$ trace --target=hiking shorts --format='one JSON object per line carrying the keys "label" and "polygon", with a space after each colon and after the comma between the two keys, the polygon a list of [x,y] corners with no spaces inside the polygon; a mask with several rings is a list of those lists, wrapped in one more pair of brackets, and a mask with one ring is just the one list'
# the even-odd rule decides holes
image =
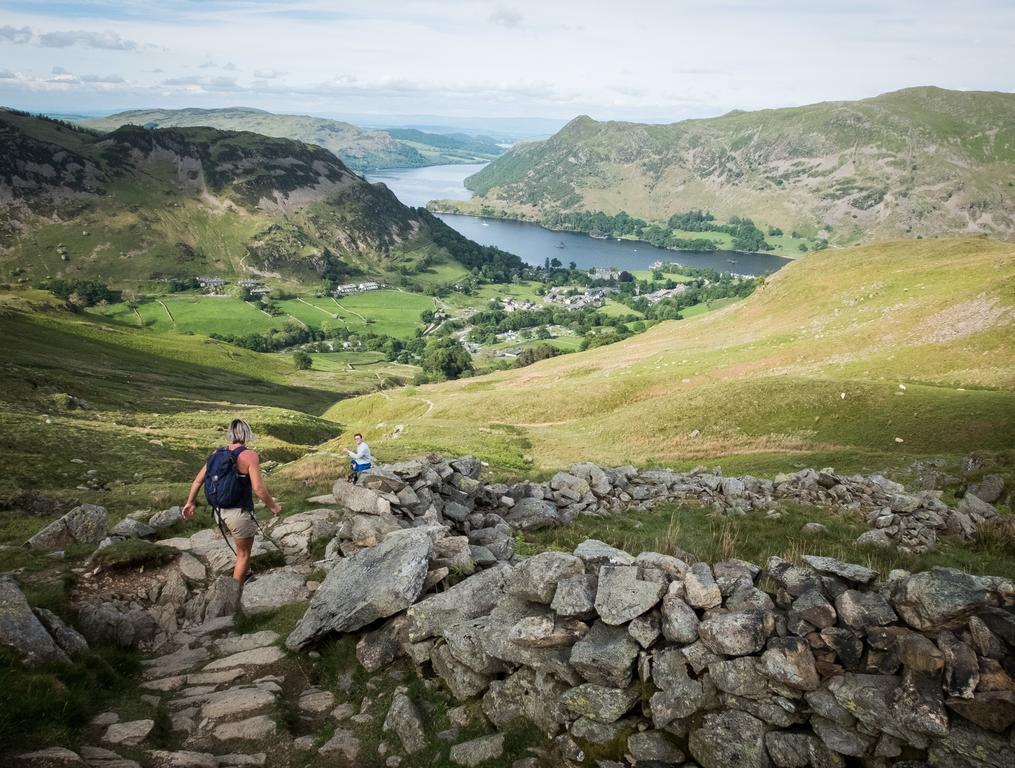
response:
{"label": "hiking shorts", "polygon": [[252,513],[238,508],[229,508],[220,510],[222,520],[230,534],[236,539],[253,539],[257,531],[257,525]]}

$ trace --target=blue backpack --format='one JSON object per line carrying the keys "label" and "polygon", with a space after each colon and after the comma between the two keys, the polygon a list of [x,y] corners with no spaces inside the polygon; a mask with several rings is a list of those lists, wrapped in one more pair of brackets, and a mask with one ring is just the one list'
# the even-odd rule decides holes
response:
{"label": "blue backpack", "polygon": [[227,509],[241,506],[245,497],[245,490],[238,472],[236,460],[240,453],[247,449],[243,445],[233,450],[226,447],[218,448],[209,458],[206,465],[206,472],[204,486],[206,499],[213,510]]}

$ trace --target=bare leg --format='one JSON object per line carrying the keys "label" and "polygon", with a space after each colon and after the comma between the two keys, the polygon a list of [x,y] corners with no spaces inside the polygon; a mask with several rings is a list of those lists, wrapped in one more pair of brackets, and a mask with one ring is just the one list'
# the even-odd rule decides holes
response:
{"label": "bare leg", "polygon": [[233,578],[241,583],[244,581],[249,565],[254,538],[250,538],[240,539],[234,538],[234,542],[236,550],[236,561],[233,573]]}

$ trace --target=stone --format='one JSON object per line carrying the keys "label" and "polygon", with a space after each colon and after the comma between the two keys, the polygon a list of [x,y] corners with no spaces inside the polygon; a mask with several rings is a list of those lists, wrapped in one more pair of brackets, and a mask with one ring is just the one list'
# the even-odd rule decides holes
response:
{"label": "stone", "polygon": [[192,584],[199,584],[204,582],[207,577],[206,569],[203,563],[188,552],[181,552],[177,562],[177,567],[180,574],[187,583]]}
{"label": "stone", "polygon": [[516,502],[504,518],[513,528],[524,531],[535,530],[558,525],[563,521],[555,504],[548,501],[531,498],[522,498]]}
{"label": "stone", "polygon": [[664,688],[650,696],[649,704],[653,725],[657,728],[667,727],[675,720],[680,720],[691,717],[705,705],[704,689],[700,681],[691,679],[684,670],[683,674],[668,676],[664,681],[658,674],[653,673],[653,680]]}
{"label": "stone", "polygon": [[737,710],[706,714],[698,727],[690,731],[688,746],[691,754],[703,768],[767,768],[770,764],[764,742],[766,729],[764,723],[751,715]]}
{"label": "stone", "polygon": [[944,656],[940,649],[928,638],[916,632],[904,632],[896,637],[895,649],[901,663],[908,669],[919,672],[938,673],[944,668]]}
{"label": "stone", "polygon": [[501,565],[482,571],[462,581],[443,592],[429,596],[409,608],[407,612],[409,619],[409,638],[411,642],[419,642],[433,636],[439,636],[445,627],[489,613],[504,596],[504,583],[511,571],[510,567]]}
{"label": "stone", "polygon": [[364,634],[356,644],[356,655],[357,659],[367,672],[375,672],[389,665],[403,653],[403,649],[408,640],[408,619],[404,614],[393,617],[378,628]]}
{"label": "stone", "polygon": [[795,733],[780,731],[773,731],[766,734],[765,743],[773,764],[779,768],[806,768],[811,765],[817,768],[841,768],[844,764],[843,758],[826,747],[818,737],[808,733]]}
{"label": "stone", "polygon": [[843,755],[858,757],[865,755],[871,746],[872,738],[857,732],[851,728],[832,721],[819,716],[813,716],[810,721],[811,726],[822,742],[832,752]]}
{"label": "stone", "polygon": [[625,688],[631,683],[633,664],[638,655],[638,646],[630,637],[624,628],[611,626],[597,620],[591,627],[588,633],[573,646],[570,657],[570,665],[589,682],[608,687]]}
{"label": "stone", "polygon": [[486,689],[490,682],[490,677],[476,672],[456,659],[447,645],[442,645],[435,648],[431,655],[431,661],[434,671],[445,683],[457,700],[463,701],[477,695]]}
{"label": "stone", "polygon": [[861,547],[867,547],[890,548],[894,547],[894,543],[886,530],[882,529],[871,529],[863,533],[855,540],[855,544]]}
{"label": "stone", "polygon": [[34,612],[39,620],[61,650],[71,657],[76,656],[88,650],[89,645],[86,639],[76,630],[68,625],[51,611],[44,608],[35,608]]}
{"label": "stone", "polygon": [[806,640],[797,637],[771,638],[761,658],[761,672],[778,683],[797,690],[810,691],[817,689],[819,680],[814,657]]}
{"label": "stone", "polygon": [[48,768],[52,766],[84,766],[88,765],[78,754],[64,747],[51,747],[44,749],[20,754],[16,757],[25,764],[44,766]]}
{"label": "stone", "polygon": [[272,706],[277,698],[274,693],[259,687],[238,687],[215,692],[208,695],[200,711],[200,717],[210,719],[217,719],[239,715],[248,715]]}
{"label": "stone", "polygon": [[949,721],[945,707],[938,676],[906,669],[901,684],[894,694],[893,715],[895,721],[900,727],[908,730],[933,736],[943,736],[947,734]]}
{"label": "stone", "polygon": [[685,597],[687,604],[694,608],[708,609],[722,604],[722,595],[719,587],[716,583],[711,569],[708,564],[700,562],[692,565],[684,577]]}
{"label": "stone", "polygon": [[630,565],[634,564],[634,559],[630,554],[597,540],[589,539],[580,543],[572,553],[585,562],[587,567],[598,569],[601,565]]}
{"label": "stone", "polygon": [[943,687],[949,696],[967,699],[972,698],[979,681],[979,666],[976,655],[969,645],[956,639],[952,632],[942,631],[938,636],[938,644],[944,659],[944,676]]}
{"label": "stone", "polygon": [[835,603],[836,611],[841,622],[852,629],[863,630],[868,627],[885,625],[897,621],[898,617],[886,599],[877,592],[863,592],[855,590],[847,590],[836,598]]}
{"label": "stone", "polygon": [[228,575],[222,575],[215,579],[205,594],[204,621],[206,622],[219,617],[235,615],[239,609],[242,587],[239,582]]}
{"label": "stone", "polygon": [[643,763],[652,764],[678,764],[684,761],[685,755],[669,738],[664,732],[656,730],[650,730],[629,735],[627,743],[627,755],[637,766]]}
{"label": "stone", "polygon": [[[214,644],[214,648],[218,656],[226,656],[241,652],[272,645],[280,639],[279,634],[271,630],[263,630],[249,634],[230,636],[219,639]],[[207,683],[213,683],[224,682],[228,680],[218,680],[208,678]],[[187,682],[194,685],[196,680],[190,679],[197,676],[190,675]]]}
{"label": "stone", "polygon": [[774,556],[769,558],[766,564],[766,569],[768,576],[793,597],[797,597],[811,589],[823,590],[823,585],[820,575],[809,568],[798,567],[781,558]]}
{"label": "stone", "polygon": [[254,615],[270,612],[291,604],[302,602],[309,597],[306,574],[302,569],[284,567],[259,576],[255,581],[244,586],[241,596],[240,605],[242,612],[247,615]]}
{"label": "stone", "polygon": [[338,728],[334,732],[331,738],[318,749],[318,753],[324,756],[341,755],[349,765],[356,766],[360,748],[360,741],[352,731],[346,729]]}
{"label": "stone", "polygon": [[227,741],[232,739],[251,740],[260,740],[276,734],[276,724],[268,715],[259,715],[238,721],[222,723],[214,728],[211,736],[220,741]]}
{"label": "stone", "polygon": [[510,642],[532,648],[554,648],[572,645],[587,633],[588,625],[576,619],[556,618],[551,613],[535,616],[526,616],[513,625],[508,634],[507,638]]}
{"label": "stone", "polygon": [[561,697],[561,704],[569,710],[579,715],[586,716],[601,723],[612,723],[624,716],[640,698],[640,690],[635,687],[620,689],[586,683],[570,689]]}
{"label": "stone", "polygon": [[429,533],[424,529],[408,529],[390,534],[378,545],[342,559],[329,572],[322,585],[314,594],[309,607],[298,625],[285,641],[290,650],[301,649],[329,634],[354,631],[381,618],[385,618],[409,607],[419,596],[427,574],[432,545]]}
{"label": "stone", "polygon": [[635,559],[635,565],[646,569],[651,568],[662,572],[671,580],[679,580],[683,578],[689,567],[684,561],[676,557],[653,552],[642,552]]}
{"label": "stone", "polygon": [[601,468],[594,464],[586,462],[573,464],[569,470],[570,474],[585,481],[596,496],[601,498],[609,494],[612,489],[612,484],[606,472]]}
{"label": "stone", "polygon": [[771,631],[769,614],[758,610],[735,613],[717,614],[706,617],[698,627],[699,636],[707,648],[716,654],[730,656],[741,656],[755,653],[763,648]]}
{"label": "stone", "polygon": [[338,504],[352,512],[357,513],[375,515],[389,515],[391,511],[391,504],[376,491],[354,484],[343,479],[339,479],[334,483],[332,494]]}
{"label": "stone", "polygon": [[393,731],[398,737],[406,753],[411,755],[424,749],[427,745],[427,739],[421,715],[416,706],[403,691],[396,691],[392,698],[392,702],[385,719],[383,726],[385,732]]}
{"label": "stone", "polygon": [[899,614],[906,623],[918,630],[930,631],[961,626],[970,615],[985,607],[996,604],[996,599],[992,592],[990,583],[987,579],[967,574],[952,568],[933,567],[928,571],[909,576],[896,584],[893,593],[892,602]]}
{"label": "stone", "polygon": [[504,744],[504,734],[494,734],[453,745],[450,752],[450,758],[452,763],[472,768],[499,757],[503,754]]}
{"label": "stone", "polygon": [[600,568],[598,586],[595,602],[595,608],[604,623],[612,625],[624,624],[645,613],[656,605],[665,590],[665,586],[659,583],[647,581],[638,578],[639,570],[637,566],[615,566],[605,565]]}
{"label": "stone", "polygon": [[71,544],[97,544],[107,537],[107,510],[103,507],[91,504],[83,504],[76,507],[32,536],[26,543],[29,548],[38,551],[61,549]]}
{"label": "stone", "polygon": [[213,661],[205,666],[202,670],[207,672],[230,669],[236,667],[263,666],[273,664],[285,656],[285,652],[277,646],[266,646],[236,653],[226,657]]}
{"label": "stone", "polygon": [[183,519],[180,506],[174,506],[157,512],[150,517],[148,521],[148,525],[158,530],[170,527]]}
{"label": "stone", "polygon": [[966,491],[966,496],[971,495],[988,504],[995,504],[1000,500],[1004,492],[1005,484],[1004,480],[1000,475],[992,474],[988,474],[983,476],[979,481],[969,484]]}
{"label": "stone", "polygon": [[151,732],[154,727],[154,720],[150,719],[139,720],[112,724],[106,730],[103,736],[103,740],[112,744],[122,744],[128,746],[135,746],[141,743]]}
{"label": "stone", "polygon": [[869,568],[855,564],[851,564],[832,558],[808,555],[804,555],[801,559],[817,571],[821,573],[837,576],[848,581],[866,586],[878,578],[878,572]]}
{"label": "stone", "polygon": [[995,732],[1004,732],[1015,723],[1015,690],[999,690],[997,691],[977,691],[971,699],[949,698],[946,702],[948,708],[980,727]]}
{"label": "stone", "polygon": [[481,675],[494,675],[504,671],[505,667],[504,663],[500,660],[491,656],[484,650],[482,642],[482,632],[487,629],[491,621],[489,615],[453,624],[444,630],[443,636],[452,655],[460,662],[475,672]]}
{"label": "stone", "polygon": [[729,659],[717,660],[708,665],[709,675],[717,688],[722,691],[740,697],[759,697],[765,694],[768,688],[768,682],[766,678],[761,672],[759,660],[755,657],[745,656]]}
{"label": "stone", "polygon": [[156,535],[156,529],[145,522],[140,521],[127,517],[120,521],[109,530],[107,535],[112,538],[117,539],[140,538],[147,538]]}
{"label": "stone", "polygon": [[961,720],[952,722],[947,735],[932,742],[928,752],[928,762],[933,766],[952,768],[1015,768],[1015,752],[1010,741],[1003,736],[985,731]]}
{"label": "stone", "polygon": [[25,597],[12,578],[4,576],[0,578],[0,644],[14,648],[27,664],[34,665],[49,662],[65,662],[69,660],[67,656],[32,610]]}
{"label": "stone", "polygon": [[561,701],[568,688],[550,674],[535,671],[530,668],[523,667],[504,680],[493,680],[482,701],[483,712],[496,729],[503,730],[526,721],[537,726],[548,738],[557,734],[567,718]]}
{"label": "stone", "polygon": [[695,642],[698,638],[699,620],[697,614],[676,594],[667,594],[663,599],[661,609],[662,622],[661,629],[664,637],[671,642],[682,644],[689,644]]}
{"label": "stone", "polygon": [[648,648],[662,635],[662,628],[660,616],[655,612],[643,615],[632,620],[628,626],[628,632],[633,639],[644,649]]}
{"label": "stone", "polygon": [[582,574],[559,581],[550,605],[553,610],[561,617],[584,619],[595,617],[595,599],[597,587],[597,577],[592,574]]}
{"label": "stone", "polygon": [[311,715],[321,715],[334,709],[335,705],[335,695],[330,691],[324,690],[317,688],[308,688],[301,693],[298,702],[298,707],[300,711]]}
{"label": "stone", "polygon": [[560,552],[548,551],[530,557],[514,568],[505,583],[505,591],[523,599],[544,604],[551,604],[556,592],[559,581],[585,573],[585,566],[582,560],[575,556]]}
{"label": "stone", "polygon": [[837,619],[835,608],[828,602],[818,589],[810,589],[793,601],[791,613],[810,624],[819,629],[834,626]]}
{"label": "stone", "polygon": [[164,750],[152,750],[148,754],[157,760],[160,765],[175,768],[218,768],[219,764],[214,754],[182,750],[173,752]]}

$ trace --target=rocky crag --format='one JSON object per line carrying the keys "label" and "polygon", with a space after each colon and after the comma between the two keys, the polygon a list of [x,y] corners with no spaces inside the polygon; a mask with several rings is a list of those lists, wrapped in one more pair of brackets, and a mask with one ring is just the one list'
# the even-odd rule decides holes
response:
{"label": "rocky crag", "polygon": [[[353,485],[340,480],[318,509],[287,517],[271,528],[261,550],[278,549],[287,561],[241,591],[226,575],[231,555],[213,530],[162,542],[182,552],[171,565],[128,579],[90,570],[80,591],[80,633],[30,608],[13,581],[0,581],[0,639],[21,638],[27,662],[51,645],[50,658],[72,655],[90,642],[110,641],[147,648],[144,696],[168,715],[180,748],[171,751],[151,744],[155,718],[122,722],[117,712],[104,713],[92,724],[96,746],[69,751],[65,745],[23,756],[22,764],[63,765],[282,765],[299,752],[346,764],[410,765],[433,738],[449,742],[451,762],[472,767],[503,756],[504,732],[526,721],[546,735],[546,746],[516,763],[520,768],[547,765],[728,766],[1015,766],[1015,583],[941,568],[919,573],[892,572],[884,582],[867,567],[806,555],[798,565],[773,557],[764,566],[736,560],[709,564],[651,552],[631,554],[590,539],[570,553],[548,552],[523,559],[512,551],[516,530],[569,523],[579,514],[606,514],[667,499],[697,499],[727,512],[766,510],[781,497],[847,505],[904,518],[940,516],[928,529],[961,532],[949,522],[966,512],[944,506],[934,494],[909,495],[882,478],[843,478],[810,469],[775,481],[576,465],[547,483],[483,484],[478,461],[432,459],[381,467]],[[298,659],[335,634],[355,633],[357,662],[380,681],[408,658],[427,691],[446,690],[461,703],[449,712],[451,728],[429,734],[426,702],[400,686],[388,695],[340,701],[343,691],[314,687],[283,664],[288,651]],[[176,508],[106,530],[105,509],[80,508],[30,540],[39,549],[149,534],[178,517]],[[305,614],[286,639],[273,631],[238,633],[234,616],[270,611],[310,599]],[[316,733],[293,737],[280,723],[279,704],[295,685],[298,716],[317,725]],[[356,728],[380,721],[387,738],[368,755]],[[977,489],[985,496],[1004,491],[993,479]],[[905,547],[911,542],[890,532],[885,536]],[[326,541],[324,560],[312,561]]]}

